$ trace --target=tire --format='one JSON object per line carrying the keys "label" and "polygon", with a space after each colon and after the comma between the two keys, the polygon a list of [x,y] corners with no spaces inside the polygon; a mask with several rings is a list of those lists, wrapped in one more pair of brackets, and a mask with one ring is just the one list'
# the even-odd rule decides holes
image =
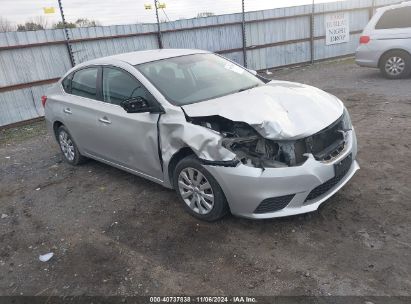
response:
{"label": "tire", "polygon": [[57,133],[57,140],[60,147],[60,149],[63,155],[64,160],[68,163],[74,166],[79,165],[83,163],[87,160],[84,156],[81,155],[75,143],[66,127],[63,125],[58,128]]}
{"label": "tire", "polygon": [[228,213],[229,209],[225,196],[220,186],[213,176],[205,169],[197,158],[196,156],[190,155],[179,162],[174,170],[173,179],[173,185],[181,202],[189,214],[201,220],[212,222],[220,219]]}
{"label": "tire", "polygon": [[387,53],[381,58],[380,63],[380,70],[385,77],[389,79],[399,79],[404,78],[410,75],[411,71],[411,57],[408,53],[404,51],[397,50],[395,51],[391,51]]}

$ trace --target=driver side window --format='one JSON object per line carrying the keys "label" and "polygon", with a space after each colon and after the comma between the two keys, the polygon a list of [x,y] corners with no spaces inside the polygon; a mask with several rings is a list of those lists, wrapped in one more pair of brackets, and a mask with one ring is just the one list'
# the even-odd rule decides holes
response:
{"label": "driver side window", "polygon": [[152,99],[151,95],[143,85],[133,76],[126,72],[116,68],[112,68],[104,67],[103,70],[102,91],[104,103],[105,102],[118,105],[123,101],[129,99],[133,97],[142,97],[149,101]]}

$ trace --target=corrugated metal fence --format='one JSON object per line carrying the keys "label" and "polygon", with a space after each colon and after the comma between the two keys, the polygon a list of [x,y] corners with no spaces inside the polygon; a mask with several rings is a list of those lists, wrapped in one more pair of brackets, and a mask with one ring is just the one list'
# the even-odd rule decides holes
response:
{"label": "corrugated metal fence", "polygon": [[[190,19],[161,23],[161,37],[164,48],[189,48],[204,49],[216,52],[244,65],[244,51],[246,52],[247,66],[252,69],[259,70],[338,57],[352,54],[357,47],[359,35],[371,16],[375,7],[401,2],[397,0],[350,0],[315,5],[313,14],[311,5],[283,8],[245,13],[245,27],[243,36],[243,18],[242,13]],[[25,32],[14,32],[0,33],[0,127],[45,115],[39,101],[46,88],[72,67],[63,30],[57,29]],[[127,25],[75,28],[69,30],[75,63],[79,63],[95,58],[120,53],[146,49],[156,49],[159,44],[156,24],[133,24]],[[326,46],[325,41],[325,24],[324,20],[326,13],[348,11],[350,18],[350,42]]]}

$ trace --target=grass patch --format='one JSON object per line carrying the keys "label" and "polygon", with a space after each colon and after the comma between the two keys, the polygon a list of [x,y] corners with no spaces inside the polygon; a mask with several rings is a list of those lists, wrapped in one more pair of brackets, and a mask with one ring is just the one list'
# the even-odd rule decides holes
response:
{"label": "grass patch", "polygon": [[43,136],[47,134],[47,130],[45,120],[40,121],[25,125],[12,128],[4,129],[0,129],[0,146],[12,143],[20,142],[34,137]]}

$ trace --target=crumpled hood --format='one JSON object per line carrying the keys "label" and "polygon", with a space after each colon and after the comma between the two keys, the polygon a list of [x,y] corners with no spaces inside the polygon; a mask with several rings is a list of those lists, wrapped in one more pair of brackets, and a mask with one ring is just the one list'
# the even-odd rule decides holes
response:
{"label": "crumpled hood", "polygon": [[182,107],[189,117],[197,117],[218,115],[233,121],[244,122],[248,124],[252,127],[264,137],[268,139],[284,140],[297,139],[311,135],[323,129],[331,124],[339,118],[343,113],[344,106],[340,100],[334,96],[314,87],[297,83],[282,81],[272,81],[263,86],[241,92],[202,102],[186,105]]}

